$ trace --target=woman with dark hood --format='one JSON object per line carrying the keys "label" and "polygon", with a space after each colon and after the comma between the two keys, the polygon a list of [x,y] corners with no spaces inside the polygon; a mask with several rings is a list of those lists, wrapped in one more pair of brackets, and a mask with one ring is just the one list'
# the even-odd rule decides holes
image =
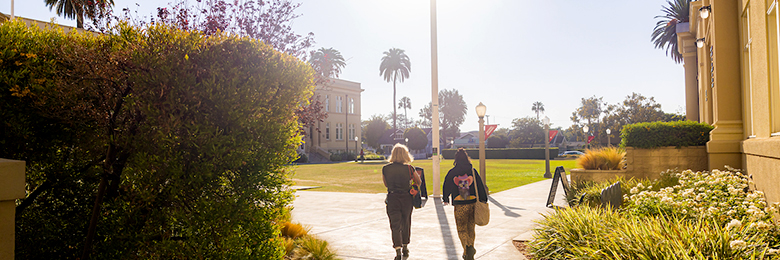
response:
{"label": "woman with dark hood", "polygon": [[452,201],[458,235],[464,250],[463,258],[467,260],[473,260],[476,253],[474,246],[475,236],[475,228],[474,211],[477,198],[476,194],[479,192],[479,200],[483,202],[487,202],[486,188],[480,175],[472,165],[469,156],[463,148],[459,148],[455,155],[454,166],[446,175],[443,185],[443,204],[447,205]]}

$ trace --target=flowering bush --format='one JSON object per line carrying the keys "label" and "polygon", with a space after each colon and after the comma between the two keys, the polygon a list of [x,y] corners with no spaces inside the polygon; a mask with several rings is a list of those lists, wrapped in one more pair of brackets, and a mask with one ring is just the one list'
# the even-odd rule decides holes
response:
{"label": "flowering bush", "polygon": [[[534,241],[530,244],[532,253],[543,259],[596,259],[600,258],[659,259],[675,256],[680,259],[761,259],[765,257],[780,259],[778,252],[780,245],[780,229],[772,215],[778,212],[778,204],[767,205],[763,192],[751,190],[752,180],[741,171],[730,168],[726,171],[714,170],[710,172],[670,171],[663,173],[660,179],[652,181],[630,180],[623,182],[624,207],[614,211],[582,206],[559,210],[540,221]],[[579,192],[594,193],[611,183],[593,183],[591,187],[577,187]],[[595,203],[582,203],[582,205],[592,205]]]}

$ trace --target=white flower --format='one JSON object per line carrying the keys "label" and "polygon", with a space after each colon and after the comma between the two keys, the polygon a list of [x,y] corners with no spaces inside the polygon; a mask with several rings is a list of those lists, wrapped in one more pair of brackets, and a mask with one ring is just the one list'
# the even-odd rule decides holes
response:
{"label": "white flower", "polygon": [[738,228],[742,225],[741,221],[736,219],[732,219],[727,225],[726,229],[736,228],[734,227]]}
{"label": "white flower", "polygon": [[730,242],[730,247],[733,249],[741,249],[746,247],[746,242],[742,240],[734,240]]}
{"label": "white flower", "polygon": [[643,184],[642,183],[638,183],[636,187],[642,189],[640,188],[644,188]]}
{"label": "white flower", "polygon": [[630,191],[631,194],[635,194],[639,192],[638,187],[633,187]]}

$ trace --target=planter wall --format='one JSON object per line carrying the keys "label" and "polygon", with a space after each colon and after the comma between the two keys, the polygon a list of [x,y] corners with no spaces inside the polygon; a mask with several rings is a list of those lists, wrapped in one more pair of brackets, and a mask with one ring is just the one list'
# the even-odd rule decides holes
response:
{"label": "planter wall", "polygon": [[605,181],[620,177],[627,179],[655,179],[660,177],[660,173],[670,169],[701,171],[708,170],[708,159],[706,150],[706,146],[678,147],[664,147],[648,149],[642,149],[630,147],[626,148],[626,156],[627,168],[624,170],[587,170],[578,168],[571,170],[571,178],[572,182],[585,181]]}
{"label": "planter wall", "polygon": [[633,175],[643,178],[649,178],[654,179],[660,177],[660,173],[669,169],[677,169],[682,170],[689,169],[695,171],[699,171],[708,170],[708,160],[706,146],[692,146],[690,147],[664,147],[648,149],[643,149],[628,147],[626,149],[627,171],[633,172]]}

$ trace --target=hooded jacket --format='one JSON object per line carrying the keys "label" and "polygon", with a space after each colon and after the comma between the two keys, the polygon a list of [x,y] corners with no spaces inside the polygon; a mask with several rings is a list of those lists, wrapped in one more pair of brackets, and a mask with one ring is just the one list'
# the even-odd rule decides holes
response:
{"label": "hooded jacket", "polygon": [[[471,204],[476,202],[476,187],[479,186],[479,199],[483,202],[487,202],[486,185],[483,184],[481,177],[477,171],[473,168],[471,164],[458,164],[449,171],[446,176],[443,185],[443,201],[448,204],[452,199],[452,204],[455,205]],[[469,183],[467,198],[462,197],[460,185],[463,185]]]}

